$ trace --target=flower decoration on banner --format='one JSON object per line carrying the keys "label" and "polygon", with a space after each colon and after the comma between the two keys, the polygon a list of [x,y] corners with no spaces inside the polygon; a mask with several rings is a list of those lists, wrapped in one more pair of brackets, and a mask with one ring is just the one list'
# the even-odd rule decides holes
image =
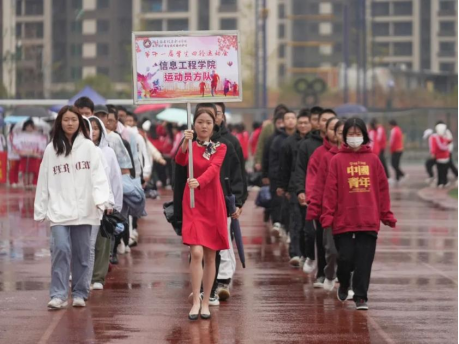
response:
{"label": "flower decoration on banner", "polygon": [[231,49],[232,48],[237,51],[238,49],[237,35],[226,35],[224,36],[220,36],[218,39],[218,41],[219,49],[223,51],[227,51]]}
{"label": "flower decoration on banner", "polygon": [[234,64],[232,63],[234,62],[231,61],[227,62],[228,66],[230,66],[230,67]]}
{"label": "flower decoration on banner", "polygon": [[136,43],[136,52],[139,53],[141,52],[141,50],[137,42]]}

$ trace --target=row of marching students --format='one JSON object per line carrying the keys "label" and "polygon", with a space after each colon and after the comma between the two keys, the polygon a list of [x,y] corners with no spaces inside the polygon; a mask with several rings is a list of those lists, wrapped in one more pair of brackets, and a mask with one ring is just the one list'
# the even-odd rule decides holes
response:
{"label": "row of marching students", "polygon": [[[211,317],[209,306],[219,305],[221,301],[227,301],[230,296],[230,285],[236,269],[236,262],[232,242],[230,226],[232,220],[238,220],[248,196],[243,154],[239,141],[227,130],[224,103],[201,103],[196,106],[193,121],[193,130],[185,130],[184,139],[175,157],[174,200],[173,198],[174,215],[181,227],[182,243],[190,247],[190,265],[192,292],[189,297],[192,307],[188,315],[189,320],[207,319]],[[194,174],[190,179],[188,172],[189,154],[188,150],[191,143]],[[235,204],[228,204],[228,195],[234,195]],[[192,190],[194,194],[195,204],[193,209],[190,205]]]}
{"label": "row of marching students", "polygon": [[72,306],[77,307],[85,307],[91,290],[103,290],[110,263],[117,264],[117,255],[121,242],[128,250],[130,234],[132,239],[136,237],[128,219],[145,215],[145,197],[141,183],[142,173],[149,167],[144,158],[146,153],[136,130],[127,128],[119,121],[119,112],[125,110],[110,106],[95,106],[89,98],[83,97],[75,101],[75,106],[64,106],[59,112],[54,124],[52,141],[46,148],[40,168],[34,207],[34,217],[36,221],[49,221],[51,229],[51,277],[49,309],[60,309],[68,306],[69,278],[71,282]]}
{"label": "row of marching students", "polygon": [[358,310],[368,309],[367,296],[380,222],[395,228],[396,221],[390,209],[389,185],[385,169],[378,155],[374,154],[366,125],[360,118],[338,119],[334,111],[317,107],[300,111],[299,116],[281,104],[275,109],[274,122],[274,134],[264,143],[262,168],[265,184],[269,184],[271,195],[270,215],[273,223],[271,233],[277,237],[288,231],[290,265],[299,268],[303,263],[303,271],[308,274],[316,273],[313,287],[333,291],[337,277],[339,284],[337,295],[340,301],[353,299]]}

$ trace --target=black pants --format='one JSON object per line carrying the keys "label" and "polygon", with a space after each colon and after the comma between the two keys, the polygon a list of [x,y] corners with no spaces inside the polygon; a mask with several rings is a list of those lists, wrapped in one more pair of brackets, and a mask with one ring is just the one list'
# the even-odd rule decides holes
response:
{"label": "black pants", "polygon": [[275,185],[271,185],[270,190],[271,196],[271,198],[270,214],[273,225],[275,223],[282,223],[282,205],[283,201],[282,197],[277,196],[277,192],[276,191],[277,187]]}
{"label": "black pants", "polygon": [[392,152],[391,160],[392,166],[394,169],[396,173],[396,180],[399,181],[401,177],[402,177],[405,175],[403,171],[400,168],[400,162],[403,152],[394,152],[393,154]]}
{"label": "black pants", "polygon": [[361,299],[368,300],[367,293],[369,288],[372,266],[374,259],[376,247],[377,236],[377,232],[357,232],[353,233],[345,233],[334,236],[335,244],[338,251],[338,265],[337,276],[340,282],[340,287],[347,289],[351,286],[351,272],[354,271],[352,282],[352,287],[355,294],[354,300]]}
{"label": "black pants", "polygon": [[452,153],[450,155],[450,159],[448,164],[448,168],[452,171],[456,178],[458,177],[458,171],[456,166],[454,165]]}
{"label": "black pants", "polygon": [[303,229],[305,221],[305,207],[300,206],[297,196],[292,192],[289,202],[289,213],[290,217],[289,226],[290,239],[289,252],[290,258],[297,257],[305,256],[304,247],[304,240]]}
{"label": "black pants", "polygon": [[448,181],[447,174],[448,174],[448,170],[450,167],[449,163],[441,163],[437,162],[436,164],[437,166],[438,178],[437,185],[446,185]]}
{"label": "black pants", "polygon": [[[303,226],[304,245],[305,257],[311,259],[311,260],[315,260],[315,235],[316,235],[314,226],[313,221],[311,221],[305,220],[304,227]],[[307,212],[307,207],[306,209],[306,214]]]}
{"label": "black pants", "polygon": [[390,176],[386,161],[385,154],[385,150],[381,150],[380,154],[379,155],[380,160],[384,168],[387,178],[391,177]]}
{"label": "black pants", "polygon": [[425,165],[426,171],[430,179],[434,177],[433,167],[434,167],[436,163],[436,159],[431,157],[430,158],[426,160]]}
{"label": "black pants", "polygon": [[326,258],[326,254],[323,239],[323,232],[324,230],[322,226],[319,221],[314,221],[316,229],[315,240],[316,238],[317,258],[317,271],[316,278],[323,277],[325,277]]}

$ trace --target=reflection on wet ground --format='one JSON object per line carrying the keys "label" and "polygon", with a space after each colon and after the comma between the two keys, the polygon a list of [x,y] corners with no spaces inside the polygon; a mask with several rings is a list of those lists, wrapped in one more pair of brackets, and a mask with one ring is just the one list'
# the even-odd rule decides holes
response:
{"label": "reflection on wet ground", "polygon": [[130,254],[120,257],[120,263],[109,275],[105,291],[92,293],[87,308],[52,312],[46,310],[50,278],[49,231],[46,225],[33,223],[33,192],[0,188],[0,339],[4,343],[250,343],[457,343],[457,212],[448,212],[433,208],[417,198],[416,191],[421,187],[422,173],[412,169],[409,184],[392,190],[393,208],[399,220],[398,229],[383,228],[380,234],[369,296],[370,311],[366,313],[355,312],[351,304],[340,304],[334,294],[312,289],[312,279],[301,272],[288,268],[288,257],[286,245],[270,237],[262,221],[262,210],[254,208],[252,194],[241,219],[247,260],[247,269],[239,267],[233,282],[231,300],[212,309],[212,320],[190,323],[186,318],[189,308],[186,299],[190,291],[187,249],[165,221],[162,212],[162,202],[170,198],[166,193],[161,201],[148,201],[148,217],[140,222],[141,242]]}

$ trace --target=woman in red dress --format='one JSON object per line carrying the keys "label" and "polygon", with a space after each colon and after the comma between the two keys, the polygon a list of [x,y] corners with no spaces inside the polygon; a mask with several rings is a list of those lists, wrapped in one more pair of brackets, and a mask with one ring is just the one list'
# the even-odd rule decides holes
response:
{"label": "woman in red dress", "polygon": [[[220,180],[220,171],[227,149],[226,145],[210,141],[215,123],[215,118],[212,112],[206,109],[201,109],[194,115],[194,127],[198,139],[193,143],[193,156],[194,178],[188,178],[188,185],[185,189],[183,199],[183,214],[182,237],[184,244],[190,246],[191,258],[190,270],[192,282],[193,300],[193,306],[189,314],[189,320],[198,320],[199,310],[202,319],[210,319],[209,299],[215,276],[215,263],[216,251],[229,249],[227,226],[227,213],[224,195]],[[194,132],[186,129],[184,141],[175,158],[177,164],[184,166],[188,165],[188,142],[193,139]],[[195,208],[190,208],[190,189],[194,189],[195,197]],[[200,294],[201,282],[203,285],[204,295],[201,305]],[[202,264],[204,258],[204,270]]]}

